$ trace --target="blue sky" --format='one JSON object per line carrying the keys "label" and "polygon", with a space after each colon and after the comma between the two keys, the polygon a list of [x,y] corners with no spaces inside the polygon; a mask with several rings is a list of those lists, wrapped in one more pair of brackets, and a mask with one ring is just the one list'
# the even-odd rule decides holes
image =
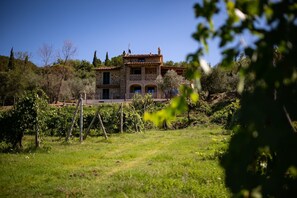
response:
{"label": "blue sky", "polygon": [[[105,53],[108,52],[110,57],[119,55],[130,46],[132,53],[157,53],[157,48],[160,47],[164,56],[164,61],[172,60],[176,62],[184,61],[188,54],[194,52],[197,48],[197,43],[191,36],[194,32],[198,22],[194,15],[193,4],[199,0],[89,0],[0,0],[0,55],[4,55],[9,56],[11,47],[14,47],[14,51],[29,51],[32,55],[31,59],[36,65],[41,65],[41,59],[37,53],[39,48],[45,43],[53,46],[55,50],[61,49],[65,40],[70,40],[78,50],[75,59],[92,61],[94,51],[97,50],[97,55],[101,60],[105,60]],[[220,58],[216,43],[212,43],[210,49],[210,55],[204,58],[213,65],[219,62]]]}

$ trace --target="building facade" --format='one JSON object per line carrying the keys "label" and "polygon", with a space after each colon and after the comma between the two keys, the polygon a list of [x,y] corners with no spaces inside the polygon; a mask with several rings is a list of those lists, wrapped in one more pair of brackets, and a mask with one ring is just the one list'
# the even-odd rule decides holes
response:
{"label": "building facade", "polygon": [[160,49],[158,49],[158,54],[123,54],[123,61],[124,65],[120,67],[119,66],[115,67],[116,66],[102,67],[96,68],[96,99],[132,99],[134,94],[144,94],[148,93],[152,94],[153,98],[159,99],[164,98],[164,94],[162,92],[158,87],[155,81],[158,75],[164,75],[168,70],[173,69],[179,74],[182,75],[184,71],[184,68],[172,67],[167,67],[163,65],[163,56]]}

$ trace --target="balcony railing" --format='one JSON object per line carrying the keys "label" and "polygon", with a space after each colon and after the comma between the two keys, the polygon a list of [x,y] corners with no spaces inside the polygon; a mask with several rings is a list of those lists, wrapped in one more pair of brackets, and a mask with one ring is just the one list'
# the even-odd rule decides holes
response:
{"label": "balcony railing", "polygon": [[[142,75],[140,74],[130,74],[129,80],[132,81],[141,81],[142,79]],[[145,76],[145,80],[152,80],[150,81],[156,80],[157,76],[157,74],[146,74]]]}
{"label": "balcony railing", "polygon": [[130,81],[140,81],[141,79],[141,74],[130,74],[130,79],[129,77]]}
{"label": "balcony railing", "polygon": [[[129,95],[128,95],[131,100],[135,94],[141,94],[139,93],[129,93]],[[157,98],[157,93],[149,93],[150,94],[151,94],[153,98]],[[148,93],[144,93],[147,94],[148,94]]]}
{"label": "balcony railing", "polygon": [[157,76],[157,74],[146,74],[145,76],[145,80],[156,80]]}

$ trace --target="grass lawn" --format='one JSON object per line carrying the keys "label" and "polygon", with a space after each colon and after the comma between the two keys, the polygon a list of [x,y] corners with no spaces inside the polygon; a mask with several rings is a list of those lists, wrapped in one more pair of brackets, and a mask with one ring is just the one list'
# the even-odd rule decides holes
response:
{"label": "grass lawn", "polygon": [[[224,187],[224,173],[218,162],[219,149],[226,146],[229,136],[222,135],[220,128],[215,127],[211,128],[189,129],[171,131],[149,131],[141,133],[112,135],[107,142],[102,137],[96,138],[89,138],[81,144],[75,139],[69,144],[62,143],[55,138],[45,138],[44,148],[33,152],[27,152],[16,154],[0,154],[0,197],[230,197],[229,191]],[[25,136],[25,146],[33,143],[33,137]]]}

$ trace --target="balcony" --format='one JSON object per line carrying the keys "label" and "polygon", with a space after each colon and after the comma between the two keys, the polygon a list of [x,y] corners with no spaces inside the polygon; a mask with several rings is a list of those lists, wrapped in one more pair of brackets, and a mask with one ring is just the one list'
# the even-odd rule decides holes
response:
{"label": "balcony", "polygon": [[159,61],[155,61],[143,62],[133,61],[132,61],[125,62],[125,65],[132,65],[130,66],[134,65],[138,65],[143,66],[141,65],[150,66],[158,66],[162,63]]}
{"label": "balcony", "polygon": [[141,74],[130,74],[129,80],[132,81],[141,81],[141,76],[142,78]]}
{"label": "balcony", "polygon": [[152,81],[156,80],[157,76],[157,74],[146,74],[145,76],[145,80],[154,80]]}
{"label": "balcony", "polygon": [[[129,79],[131,81],[141,81],[142,79],[142,75],[140,74],[130,74]],[[146,73],[145,78],[144,80],[148,81],[152,81],[156,80],[157,76],[157,74],[147,74]]]}
{"label": "balcony", "polygon": [[[129,99],[132,99],[135,94],[141,94],[139,93],[129,93],[128,96]],[[150,94],[151,94],[153,98],[157,98],[157,93],[149,93]],[[148,93],[144,93],[147,94],[148,94]]]}

